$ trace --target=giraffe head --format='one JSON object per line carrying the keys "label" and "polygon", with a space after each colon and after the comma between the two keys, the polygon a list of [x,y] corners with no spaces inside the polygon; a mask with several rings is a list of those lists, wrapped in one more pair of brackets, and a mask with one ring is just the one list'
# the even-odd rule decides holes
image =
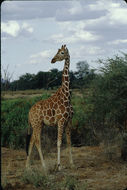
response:
{"label": "giraffe head", "polygon": [[58,51],[51,61],[51,63],[55,63],[55,62],[64,60],[68,58],[69,56],[69,52],[67,48],[66,49],[66,45],[62,45],[60,49],[58,49]]}

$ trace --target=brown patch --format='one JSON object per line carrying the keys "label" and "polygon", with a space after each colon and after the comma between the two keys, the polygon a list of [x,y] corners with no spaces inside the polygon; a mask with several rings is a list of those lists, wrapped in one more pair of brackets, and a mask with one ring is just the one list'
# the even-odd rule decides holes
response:
{"label": "brown patch", "polygon": [[68,117],[68,113],[66,113],[68,112],[64,113],[63,117],[64,115],[64,118],[66,118]]}
{"label": "brown patch", "polygon": [[67,87],[69,84],[69,82],[66,81],[65,84]]}
{"label": "brown patch", "polygon": [[54,102],[57,102],[57,97],[55,97],[54,100]]}
{"label": "brown patch", "polygon": [[43,111],[44,115],[45,117],[46,115],[46,111]]}
{"label": "brown patch", "polygon": [[46,102],[45,106],[47,107],[45,108],[49,108],[49,102]]}
{"label": "brown patch", "polygon": [[65,77],[63,75],[62,77],[62,82],[66,81],[65,80]]}
{"label": "brown patch", "polygon": [[57,98],[60,94],[60,89],[57,93]]}
{"label": "brown patch", "polygon": [[44,103],[44,109],[47,109],[47,105],[48,104]]}
{"label": "brown patch", "polygon": [[62,117],[62,115],[60,113],[58,116],[57,114],[57,118],[59,121]]}
{"label": "brown patch", "polygon": [[68,70],[68,66],[66,64],[65,70],[69,71]]}
{"label": "brown patch", "polygon": [[62,105],[59,107],[62,113],[66,112],[65,111],[65,107]]}
{"label": "brown patch", "polygon": [[40,105],[39,104],[36,106],[38,110],[39,108],[40,110]]}
{"label": "brown patch", "polygon": [[65,93],[64,87],[63,89],[62,87],[62,92]]}
{"label": "brown patch", "polygon": [[50,117],[46,116],[46,120],[49,120],[49,118]]}
{"label": "brown patch", "polygon": [[70,108],[68,106],[66,110],[68,111],[66,112],[70,112]]}
{"label": "brown patch", "polygon": [[57,103],[55,104],[54,105],[54,109],[57,109],[58,107]]}
{"label": "brown patch", "polygon": [[67,100],[66,102],[64,102],[65,107],[67,107],[69,104]]}
{"label": "brown patch", "polygon": [[52,123],[56,120],[55,119],[53,116],[49,121]]}
{"label": "brown patch", "polygon": [[68,74],[68,70],[65,70],[64,72],[67,76]]}
{"label": "brown patch", "polygon": [[54,107],[53,106],[53,102],[51,100],[50,104],[50,108]]}
{"label": "brown patch", "polygon": [[38,103],[42,106],[44,103],[45,102],[41,101]]}
{"label": "brown patch", "polygon": [[65,118],[62,118],[61,121],[64,125],[65,122]]}
{"label": "brown patch", "polygon": [[67,91],[68,93],[69,89],[65,86],[64,87],[65,93]]}
{"label": "brown patch", "polygon": [[36,112],[34,115],[34,118],[37,118],[38,116],[38,114]]}
{"label": "brown patch", "polygon": [[39,120],[42,120],[42,114],[39,118]]}
{"label": "brown patch", "polygon": [[61,99],[64,98],[64,93],[66,92],[63,93],[62,91],[61,95]]}
{"label": "brown patch", "polygon": [[48,104],[49,103],[52,101],[50,97],[48,100]]}
{"label": "brown patch", "polygon": [[59,114],[60,114],[60,109],[58,109],[56,113]]}
{"label": "brown patch", "polygon": [[57,103],[60,99],[61,97],[61,93],[57,98]]}
{"label": "brown patch", "polygon": [[55,110],[53,108],[52,110],[52,114],[54,117],[55,113]]}
{"label": "brown patch", "polygon": [[50,109],[48,110],[47,111],[47,115],[51,116],[52,114]]}
{"label": "brown patch", "polygon": [[70,93],[66,92],[66,96],[69,96],[69,94]]}
{"label": "brown patch", "polygon": [[63,104],[63,99],[60,100],[61,104]]}
{"label": "brown patch", "polygon": [[69,79],[69,77],[67,75],[65,78],[65,81],[68,81]]}
{"label": "brown patch", "polygon": [[67,101],[68,100],[68,96],[67,98],[65,94],[64,96],[64,100]]}
{"label": "brown patch", "polygon": [[61,105],[61,101],[59,99],[58,103],[59,107]]}

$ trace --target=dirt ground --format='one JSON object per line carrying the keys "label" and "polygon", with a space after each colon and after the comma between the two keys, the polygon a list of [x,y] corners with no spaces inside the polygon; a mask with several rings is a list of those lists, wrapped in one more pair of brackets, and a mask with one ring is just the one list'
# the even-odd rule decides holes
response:
{"label": "dirt ground", "polygon": [[[67,156],[66,149],[63,149],[61,153],[61,162],[63,167],[60,172],[57,171],[52,174],[56,175],[58,180],[60,176],[69,175],[73,176],[80,182],[85,182],[87,185],[87,190],[127,190],[127,162],[121,161],[119,152],[117,157],[112,159],[107,159],[101,146],[97,147],[83,146],[85,147],[73,147],[72,150],[74,163],[75,167],[71,169],[69,166]],[[31,184],[24,184],[21,179],[21,177],[24,171],[25,167],[26,155],[25,150],[15,150],[2,147],[1,152],[1,173],[2,183],[4,187],[3,190],[35,190],[40,189],[35,187]],[[50,163],[50,167],[56,163],[57,154],[54,152],[46,155],[45,158],[46,163]],[[41,166],[40,160],[37,158],[32,161],[32,165]]]}

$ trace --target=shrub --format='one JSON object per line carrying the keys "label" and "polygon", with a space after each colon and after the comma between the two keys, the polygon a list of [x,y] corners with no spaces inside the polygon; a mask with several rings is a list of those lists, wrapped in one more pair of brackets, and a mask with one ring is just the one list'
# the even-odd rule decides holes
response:
{"label": "shrub", "polygon": [[23,148],[25,144],[26,130],[28,126],[28,113],[32,105],[36,103],[38,101],[44,98],[50,96],[48,95],[43,95],[45,96],[36,97],[29,99],[26,98],[22,99],[22,98],[10,100],[6,100],[2,101],[2,105],[1,114],[2,112],[1,119],[1,142],[2,146],[9,146],[15,148]]}
{"label": "shrub", "polygon": [[48,178],[42,173],[43,172],[36,169],[31,169],[24,171],[24,173],[22,175],[21,180],[26,184],[32,184],[36,187],[42,187],[46,188],[48,185]]}

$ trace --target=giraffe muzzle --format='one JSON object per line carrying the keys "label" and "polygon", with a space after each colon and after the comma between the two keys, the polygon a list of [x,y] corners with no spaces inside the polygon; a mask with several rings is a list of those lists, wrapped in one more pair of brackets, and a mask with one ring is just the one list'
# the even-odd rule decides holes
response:
{"label": "giraffe muzzle", "polygon": [[55,63],[56,61],[56,59],[54,57],[51,61],[51,63]]}

